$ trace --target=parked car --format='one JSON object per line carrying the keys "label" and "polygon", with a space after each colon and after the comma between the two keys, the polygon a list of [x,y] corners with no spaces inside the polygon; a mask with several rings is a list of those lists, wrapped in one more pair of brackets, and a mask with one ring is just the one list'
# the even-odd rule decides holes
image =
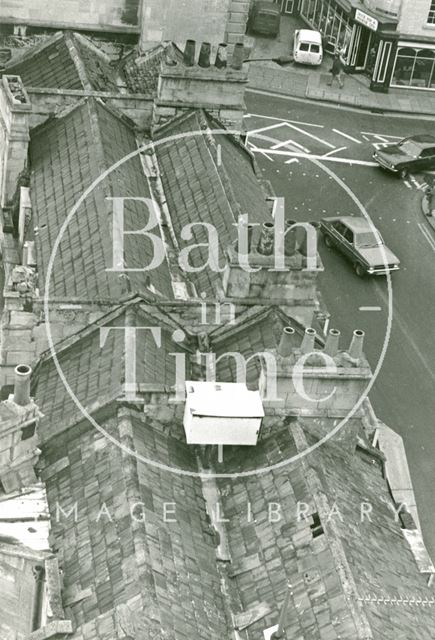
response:
{"label": "parked car", "polygon": [[348,216],[322,218],[320,226],[320,230],[323,235],[325,244],[329,247],[337,247],[352,263],[357,275],[361,277],[367,274],[374,275],[382,275],[399,269],[400,261],[395,255],[384,243],[378,231],[365,218]]}
{"label": "parked car", "polygon": [[389,144],[375,151],[373,157],[380,166],[405,178],[410,171],[419,171],[427,169],[435,168],[435,137],[429,134],[421,134],[405,138],[396,144]]}
{"label": "parked car", "polygon": [[278,35],[280,27],[280,21],[281,15],[279,5],[268,1],[261,0],[254,3],[250,13],[248,27],[250,31],[263,35],[274,37]]}
{"label": "parked car", "polygon": [[315,66],[321,64],[323,57],[322,38],[320,32],[318,31],[306,29],[295,30],[293,46],[293,57],[295,62]]}

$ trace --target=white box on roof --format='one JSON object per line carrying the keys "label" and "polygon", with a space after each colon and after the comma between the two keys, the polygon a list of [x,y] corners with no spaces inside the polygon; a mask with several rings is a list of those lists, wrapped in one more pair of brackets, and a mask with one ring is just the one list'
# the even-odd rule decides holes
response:
{"label": "white box on roof", "polygon": [[184,418],[184,426],[187,444],[212,445],[256,445],[264,412],[262,401],[259,391],[249,391],[244,383],[223,383],[186,381],[186,400]]}

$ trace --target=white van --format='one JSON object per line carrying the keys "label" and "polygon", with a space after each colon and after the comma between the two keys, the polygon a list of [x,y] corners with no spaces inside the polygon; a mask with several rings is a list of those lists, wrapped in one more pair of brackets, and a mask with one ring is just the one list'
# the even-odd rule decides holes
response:
{"label": "white van", "polygon": [[323,57],[322,40],[321,35],[319,31],[305,29],[295,30],[294,38],[293,53],[294,61],[298,63],[313,65],[320,65]]}

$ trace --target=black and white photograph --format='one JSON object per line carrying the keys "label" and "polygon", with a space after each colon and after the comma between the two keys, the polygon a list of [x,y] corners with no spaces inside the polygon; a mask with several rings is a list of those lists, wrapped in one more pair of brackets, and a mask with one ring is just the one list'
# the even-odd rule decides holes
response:
{"label": "black and white photograph", "polygon": [[435,0],[0,0],[0,640],[435,640]]}

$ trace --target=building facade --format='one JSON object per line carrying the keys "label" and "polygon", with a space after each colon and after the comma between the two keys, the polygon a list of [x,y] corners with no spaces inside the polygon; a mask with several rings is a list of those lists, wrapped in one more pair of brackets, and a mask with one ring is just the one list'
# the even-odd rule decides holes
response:
{"label": "building facade", "polygon": [[309,26],[320,31],[324,37],[326,50],[330,52],[337,50],[343,51],[350,73],[363,72],[370,78],[371,90],[387,92],[390,87],[435,90],[435,0],[429,0],[340,0],[299,0],[295,11]]}

